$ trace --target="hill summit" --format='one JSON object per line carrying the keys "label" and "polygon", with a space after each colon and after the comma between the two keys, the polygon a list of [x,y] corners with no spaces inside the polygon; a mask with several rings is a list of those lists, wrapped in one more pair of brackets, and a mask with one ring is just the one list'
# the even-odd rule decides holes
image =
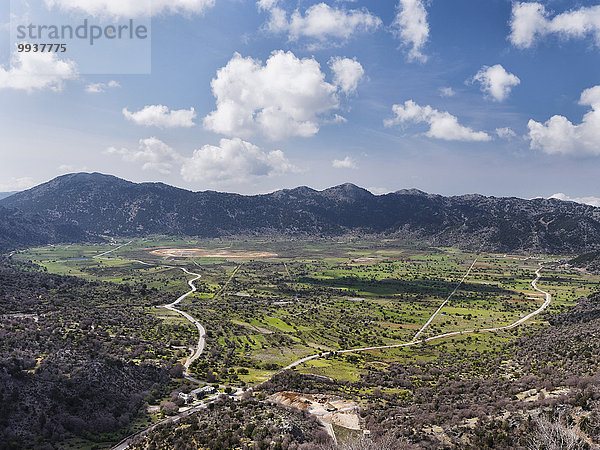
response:
{"label": "hill summit", "polygon": [[17,239],[4,236],[3,247],[69,240],[93,239],[99,236],[118,236],[135,237],[157,234],[196,236],[205,238],[236,235],[273,235],[331,237],[349,234],[378,235],[419,240],[434,245],[443,245],[491,251],[536,251],[554,253],[582,252],[600,248],[600,208],[552,199],[537,199],[501,198],[472,195],[449,197],[428,194],[415,189],[403,190],[383,195],[375,195],[363,188],[347,183],[320,191],[305,187],[277,191],[269,194],[248,196],[210,191],[194,192],[160,183],[134,183],[113,176],[96,173],[77,173],[62,176],[23,192],[17,193],[0,201],[0,229],[9,231],[24,225],[28,232]]}

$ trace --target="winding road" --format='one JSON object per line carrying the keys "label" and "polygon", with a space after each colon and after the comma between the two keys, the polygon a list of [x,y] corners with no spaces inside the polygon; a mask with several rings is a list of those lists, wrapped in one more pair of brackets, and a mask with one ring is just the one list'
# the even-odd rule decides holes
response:
{"label": "winding road", "polygon": [[[466,273],[451,293],[418,331],[410,342],[399,344],[342,350],[333,353],[341,354],[409,347],[436,340],[468,334],[488,332],[497,332],[516,328],[546,310],[552,299],[551,294],[539,288],[536,283],[541,279],[542,262],[536,272],[536,277],[531,283],[532,288],[545,295],[545,302],[535,311],[523,317],[509,325],[499,327],[458,331],[446,333],[423,339],[418,339],[422,334],[451,299],[470,274],[478,259],[474,260]],[[150,266],[178,268],[185,273],[195,277],[188,281],[190,290],[171,303],[161,306],[164,308],[182,315],[198,329],[199,339],[196,348],[187,359],[184,365],[185,370],[184,375],[187,380],[202,383],[189,375],[189,366],[200,357],[204,349],[206,330],[193,316],[175,307],[198,289],[193,283],[201,278],[200,274],[192,272],[185,268],[166,265],[152,264],[137,260],[126,260]],[[115,446],[112,450],[125,450],[133,440],[148,433],[160,424],[179,421],[183,417],[190,415],[203,409],[209,403],[215,400],[217,396],[212,396],[203,403],[175,416],[169,417],[140,432],[128,437]],[[323,352],[299,359],[285,367],[268,379],[249,389],[254,390],[282,372],[289,370],[309,361],[330,355],[334,352]],[[113,249],[95,256],[94,258],[101,258],[131,243],[129,242]],[[241,266],[240,264],[231,275],[230,281]],[[242,391],[237,389],[235,395],[240,395]],[[222,290],[228,285],[228,280]]]}
{"label": "winding road", "polygon": [[201,275],[190,271],[188,269],[176,266],[157,264],[153,264],[138,260],[134,260],[117,258],[106,258],[107,255],[115,251],[132,243],[134,241],[130,241],[110,250],[97,255],[92,258],[97,259],[117,259],[121,261],[125,261],[134,262],[149,266],[158,267],[163,267],[180,269],[185,273],[196,277],[187,281],[191,290],[182,295],[172,303],[164,305],[161,307],[181,315],[194,325],[197,329],[199,333],[199,338],[195,350],[191,347],[191,353],[184,364],[184,375],[186,379],[198,383],[202,383],[189,375],[189,369],[192,363],[200,357],[204,349],[206,340],[206,332],[204,327],[191,315],[175,307],[188,296],[197,291],[197,287],[193,283],[202,277]]}
{"label": "winding road", "polygon": [[[428,342],[468,334],[491,332],[496,332],[513,329],[521,325],[546,310],[551,303],[552,298],[551,294],[541,289],[537,286],[537,282],[540,280],[542,267],[536,270],[536,278],[531,282],[531,286],[537,291],[545,295],[545,302],[535,311],[525,316],[509,325],[499,327],[458,331],[446,333],[424,339],[416,340],[416,336],[410,342],[385,346],[365,347],[361,348],[336,351],[333,353],[340,354],[351,353],[409,347]],[[256,387],[260,386],[282,372],[292,369],[297,366],[312,360],[331,355],[331,352],[325,352],[302,358],[292,363],[284,368],[280,371],[258,385]],[[433,319],[442,308],[443,306],[437,310],[417,334],[419,336],[425,328]],[[453,293],[454,293],[466,278],[467,274],[462,280]],[[469,272],[474,268],[475,261],[469,270]],[[449,298],[442,304],[445,305]]]}
{"label": "winding road", "polygon": [[201,356],[205,346],[205,338],[206,332],[203,326],[191,315],[175,307],[177,305],[188,296],[197,291],[196,286],[192,283],[201,278],[201,275],[187,270],[186,268],[180,268],[183,272],[196,277],[188,281],[188,285],[190,286],[191,290],[178,298],[178,299],[171,303],[163,306],[164,308],[177,313],[184,317],[193,324],[195,325],[199,333],[199,339],[195,350],[187,359],[184,365],[186,378],[189,377],[189,368],[191,364]]}

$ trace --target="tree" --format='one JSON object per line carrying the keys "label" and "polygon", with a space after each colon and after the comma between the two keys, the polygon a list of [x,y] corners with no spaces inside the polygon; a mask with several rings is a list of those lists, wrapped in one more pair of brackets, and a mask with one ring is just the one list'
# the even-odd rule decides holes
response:
{"label": "tree", "polygon": [[161,409],[164,414],[169,415],[173,415],[177,413],[179,408],[178,407],[174,402],[166,402],[162,404],[161,405]]}

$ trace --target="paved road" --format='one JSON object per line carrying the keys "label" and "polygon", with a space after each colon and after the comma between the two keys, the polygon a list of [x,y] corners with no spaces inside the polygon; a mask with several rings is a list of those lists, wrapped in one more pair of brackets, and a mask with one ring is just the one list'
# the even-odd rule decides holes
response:
{"label": "paved road", "polygon": [[217,399],[219,394],[214,395],[209,397],[200,404],[192,407],[190,409],[176,415],[168,417],[137,433],[129,436],[110,449],[113,450],[125,450],[137,439],[146,435],[160,425],[177,422],[182,418],[189,416],[206,408],[208,404],[213,402]]}
{"label": "paved road", "polygon": [[[532,288],[546,295],[545,303],[537,310],[507,326],[475,330],[466,330],[447,333],[420,340],[417,339],[453,296],[471,272],[477,260],[476,258],[466,273],[454,290],[433,314],[410,342],[386,346],[368,347],[335,351],[340,354],[376,350],[381,350],[413,346],[427,342],[467,334],[486,332],[495,332],[512,329],[524,323],[544,311],[551,303],[551,294],[537,287],[537,283],[541,277],[541,266],[536,272],[536,277],[531,283]],[[188,380],[201,383],[189,375],[189,367],[202,354],[205,344],[205,329],[197,320],[187,313],[176,308],[179,303],[198,289],[193,283],[202,276],[189,271],[185,268],[161,265],[162,267],[178,268],[186,273],[195,277],[187,282],[191,289],[172,303],[162,306],[183,316],[197,327],[200,336],[196,350],[188,358],[185,364],[185,376]],[[206,399],[203,403],[175,416],[169,417],[134,435],[128,437],[111,449],[114,450],[125,450],[136,439],[147,434],[160,424],[175,422],[205,408],[207,404],[212,402],[218,397],[216,395]],[[290,364],[269,378],[250,389],[255,389],[271,379],[278,374],[309,361],[330,355],[330,352],[324,352],[302,358]],[[128,243],[94,257],[100,258],[130,243]],[[235,270],[221,291],[225,288],[240,266]],[[238,388],[233,395],[238,396],[243,392]],[[155,265],[141,261],[131,260],[146,265]]]}
{"label": "paved road", "polygon": [[[184,377],[188,380],[200,384],[205,384],[194,378],[189,375],[189,368],[193,362],[199,358],[204,350],[205,344],[206,332],[203,326],[193,316],[175,307],[180,303],[188,296],[197,291],[194,282],[201,278],[201,275],[190,271],[185,268],[175,266],[158,264],[153,264],[138,260],[119,259],[123,261],[137,262],[144,265],[160,267],[177,268],[181,270],[185,273],[195,277],[187,281],[191,290],[177,298],[174,302],[161,306],[164,308],[182,315],[198,329],[199,335],[197,346],[188,357],[184,365]],[[174,416],[168,417],[154,424],[148,428],[136,434],[129,436],[111,449],[113,450],[125,450],[136,439],[147,434],[159,425],[179,421],[181,418],[186,417],[206,407],[206,405],[217,399],[218,393],[204,400],[200,405],[196,405],[189,409]],[[95,256],[92,258],[101,259],[113,259],[105,256],[131,243],[131,241],[113,249]],[[240,393],[235,390],[236,395]]]}
{"label": "paved road", "polygon": [[199,333],[199,339],[195,350],[187,359],[184,365],[185,370],[184,374],[189,378],[189,368],[191,364],[201,356],[205,346],[205,338],[206,332],[203,326],[191,315],[175,307],[177,305],[188,296],[197,291],[196,286],[192,283],[201,278],[201,274],[194,273],[189,271],[185,268],[179,268],[187,274],[195,276],[196,277],[187,282],[191,289],[190,291],[180,296],[178,299],[171,303],[163,306],[163,308],[170,310],[179,314],[195,325]]}
{"label": "paved road", "polygon": [[[184,365],[185,370],[184,375],[189,381],[198,381],[189,376],[189,368],[193,362],[199,358],[204,350],[206,333],[205,328],[191,315],[175,307],[188,296],[197,291],[196,287],[193,283],[202,277],[201,275],[190,271],[185,268],[175,266],[149,263],[139,260],[121,259],[119,260],[134,262],[149,266],[156,266],[172,268],[177,268],[189,275],[196,276],[187,282],[191,290],[182,295],[175,301],[162,307],[177,313],[183,316],[197,328],[199,333],[199,339],[196,347],[188,357]],[[132,240],[113,249],[92,257],[98,259],[114,259],[112,258],[105,258],[105,256],[131,243]]]}

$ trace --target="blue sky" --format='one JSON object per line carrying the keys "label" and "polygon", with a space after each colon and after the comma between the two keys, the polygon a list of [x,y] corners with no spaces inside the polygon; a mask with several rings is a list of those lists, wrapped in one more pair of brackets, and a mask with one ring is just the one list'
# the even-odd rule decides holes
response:
{"label": "blue sky", "polygon": [[[190,189],[259,193],[302,185],[322,188],[349,181],[379,193],[410,187],[447,195],[470,193],[531,198],[562,193],[567,197],[595,204],[600,196],[600,86],[600,38],[600,7],[591,1],[512,2],[504,0],[277,1],[211,0],[173,1],[153,0],[151,74],[88,74],[76,55],[11,55],[9,8],[1,6],[5,25],[0,30],[0,131],[3,140],[0,191],[21,189],[71,171],[100,171],[135,181],[160,181]],[[121,0],[41,0],[36,16],[59,12],[78,20],[87,17],[106,23],[131,17],[144,21],[143,13]],[[126,57],[116,50],[109,64],[117,67]]]}

